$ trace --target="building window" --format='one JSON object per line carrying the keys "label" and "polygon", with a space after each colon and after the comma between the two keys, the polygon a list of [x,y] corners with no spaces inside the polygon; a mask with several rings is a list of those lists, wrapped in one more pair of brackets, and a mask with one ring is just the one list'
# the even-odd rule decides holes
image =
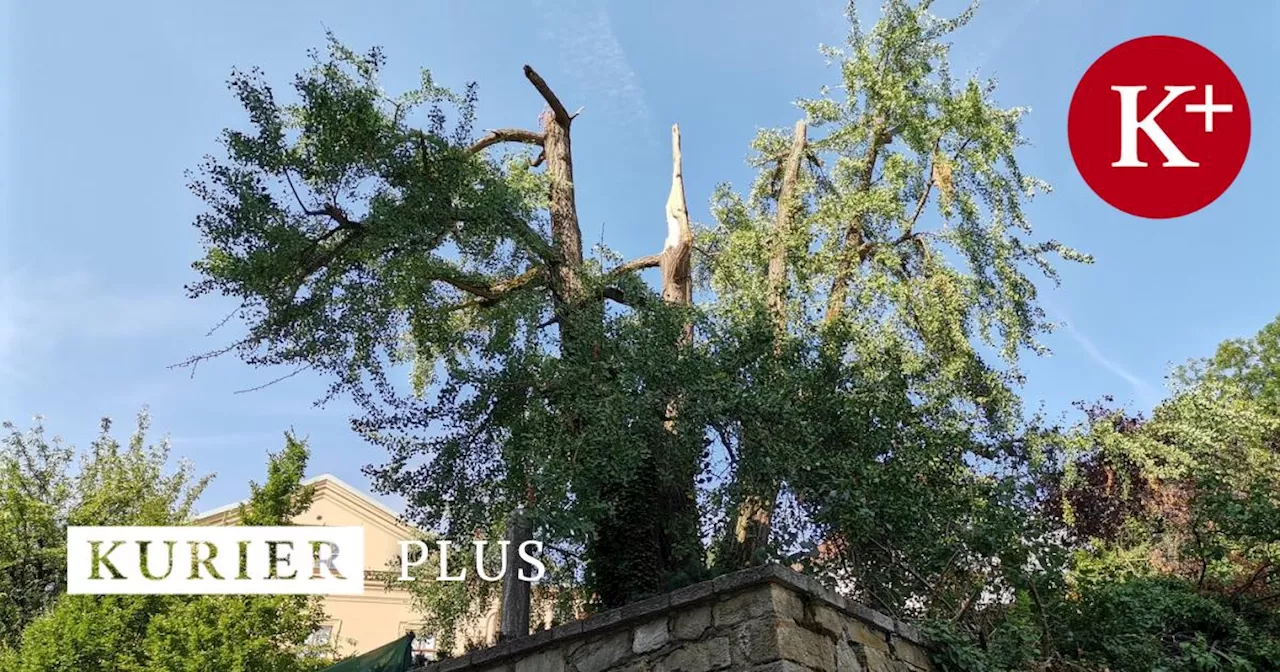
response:
{"label": "building window", "polygon": [[330,643],[332,637],[333,629],[333,625],[322,625],[308,637],[305,643],[309,646],[324,646]]}
{"label": "building window", "polygon": [[323,657],[329,654],[334,643],[334,634],[336,630],[336,624],[326,624],[319,627],[307,637],[304,643],[303,649],[306,655],[314,657]]}
{"label": "building window", "polygon": [[427,660],[435,660],[437,656],[437,644],[435,636],[425,631],[422,623],[400,623],[399,636],[402,637],[409,632],[414,632],[415,636],[411,646],[415,658],[420,656]]}

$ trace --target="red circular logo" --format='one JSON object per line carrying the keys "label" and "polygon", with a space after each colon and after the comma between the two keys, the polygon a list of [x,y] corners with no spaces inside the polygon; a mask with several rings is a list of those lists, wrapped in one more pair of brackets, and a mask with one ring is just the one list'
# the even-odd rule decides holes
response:
{"label": "red circular logo", "polygon": [[1072,96],[1068,117],[1068,137],[1073,159],[1084,180],[1097,195],[1112,206],[1135,216],[1157,219],[1178,217],[1197,211],[1217,199],[1232,184],[1246,158],[1250,136],[1250,114],[1244,91],[1229,67],[1211,51],[1193,41],[1169,36],[1150,36],[1127,41],[1104,53],[1085,73]]}

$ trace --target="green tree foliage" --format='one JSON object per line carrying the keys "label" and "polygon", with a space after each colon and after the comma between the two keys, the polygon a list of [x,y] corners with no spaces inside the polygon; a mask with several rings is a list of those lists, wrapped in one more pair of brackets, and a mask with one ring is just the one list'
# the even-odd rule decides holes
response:
{"label": "green tree foliage", "polygon": [[[722,189],[697,269],[711,298],[693,305],[692,232],[684,199],[679,134],[675,133],[667,243],[660,254],[623,261],[605,249],[585,256],[575,213],[569,133],[574,116],[531,67],[525,73],[547,104],[539,130],[500,129],[473,139],[475,87],[450,93],[424,73],[421,87],[396,97],[384,92],[376,77],[385,60],[378,49],[360,55],[333,41],[293,83],[292,101],[280,101],[260,72],[236,73],[230,86],[249,113],[251,128],[224,132],[225,154],[207,159],[192,187],[208,206],[196,223],[207,247],[192,294],[220,293],[240,300],[249,335],[228,348],[251,364],[319,369],[334,381],[326,396],[349,393],[364,409],[354,428],[389,451],[389,463],[371,472],[381,487],[405,495],[414,521],[464,539],[524,506],[537,521],[537,537],[585,556],[587,585],[609,606],[705,576],[703,532],[721,520],[716,565],[723,570],[775,557],[805,526],[861,545],[863,530],[914,527],[905,518],[913,492],[892,503],[854,494],[838,507],[825,504],[830,491],[848,492],[849,478],[951,489],[958,512],[1017,499],[1016,484],[978,474],[965,460],[977,453],[1006,459],[994,443],[965,436],[963,420],[977,413],[997,432],[1012,414],[1014,369],[1002,370],[978,356],[984,338],[1011,363],[1046,327],[1026,267],[1052,272],[1047,254],[1083,258],[1055,243],[1032,243],[1022,205],[1040,185],[1017,171],[1018,111],[998,107],[986,82],[953,83],[947,71],[945,37],[968,19],[939,20],[920,5],[894,1],[870,34],[855,28],[839,68],[850,97],[801,101],[808,122],[824,134],[807,145],[768,132],[758,140],[763,176],[747,199]],[[794,534],[775,525],[777,506],[801,499]],[[792,472],[824,454],[845,467],[829,475]],[[528,145],[532,151],[495,161],[484,153],[501,142]],[[643,284],[633,272],[655,266],[663,271],[660,292]],[[912,592],[896,584],[884,604],[905,605]],[[730,460],[728,481],[716,477],[719,457]],[[920,527],[922,538],[947,526],[941,513],[935,527]],[[925,482],[911,472],[919,465],[931,466]],[[907,582],[896,568],[884,585]]]}
{"label": "green tree foliage", "polygon": [[1251,339],[1231,339],[1219,345],[1215,353],[1211,357],[1191,362],[1175,371],[1175,379],[1183,384],[1209,380],[1228,381],[1238,386],[1241,392],[1264,406],[1273,413],[1280,413],[1280,317],[1265,326]]}
{"label": "green tree foliage", "polygon": [[[323,398],[349,394],[362,408],[353,429],[388,452],[386,463],[368,471],[380,488],[405,496],[412,521],[454,539],[499,538],[507,515],[523,508],[559,558],[568,588],[580,579],[603,607],[616,605],[717,572],[774,559],[798,565],[880,610],[932,624],[948,669],[1268,669],[1275,666],[1271,566],[1275,551],[1274,336],[1232,344],[1186,371],[1184,384],[1146,420],[1090,409],[1080,427],[1064,429],[1022,422],[1019,361],[1052,327],[1037,304],[1036,281],[1057,281],[1056,260],[1089,262],[1089,256],[1033,234],[1026,204],[1048,187],[1019,170],[1023,110],[999,104],[994,82],[951,75],[947,42],[973,15],[939,19],[928,1],[889,0],[872,28],[854,27],[843,49],[826,49],[840,85],[797,103],[803,117],[790,132],[765,130],[752,143],[758,177],[744,194],[722,185],[712,200],[713,223],[693,229],[685,203],[680,135],[675,128],[666,243],[659,253],[625,261],[607,249],[584,253],[575,207],[570,132],[574,116],[533,68],[524,72],[547,105],[537,130],[498,129],[473,138],[476,88],[451,93],[424,73],[418,89],[392,97],[378,83],[382,52],[354,53],[334,40],[294,82],[290,101],[279,100],[261,72],[236,73],[230,85],[249,113],[250,128],[224,132],[225,153],[209,158],[191,185],[208,206],[196,223],[207,248],[191,293],[233,296],[249,334],[226,349],[253,365],[316,369],[333,381]],[[482,589],[424,587],[417,596],[444,632],[491,599]],[[529,150],[494,158],[489,151],[512,142]],[[662,284],[651,288],[636,272],[657,267]]]}
{"label": "green tree foliage", "polygon": [[[1274,321],[1254,339],[1226,341],[1212,359],[1195,361],[1177,370],[1171,395],[1147,418],[1133,417],[1102,405],[1087,407],[1082,425],[1048,438],[1058,456],[1040,475],[1045,497],[1040,511],[1057,529],[1055,543],[1071,554],[1054,572],[1062,587],[1034,596],[1020,591],[1012,602],[994,601],[982,607],[985,619],[939,625],[940,638],[955,645],[947,650],[952,669],[1024,669],[1036,662],[1056,664],[1055,669],[1170,670],[1265,670],[1280,667],[1280,583],[1276,568],[1280,545],[1280,419],[1267,393],[1270,362],[1265,357],[1237,358],[1239,352],[1263,352],[1276,327]],[[971,646],[983,641],[978,654]]]}
{"label": "green tree foliage", "polygon": [[147,444],[150,417],[145,411],[138,415],[135,430],[124,444],[111,435],[111,421],[103,418],[99,434],[76,463],[76,451],[57,437],[48,437],[40,418],[25,432],[8,422],[3,425],[5,434],[0,445],[0,616],[0,646],[15,645],[25,626],[65,591],[66,529],[68,525],[168,525],[188,518],[208,479],[195,477],[190,463],[182,462],[169,472],[169,443]]}
{"label": "green tree foliage", "polygon": [[[7,424],[4,512],[49,510],[47,516],[27,519],[22,534],[32,535],[31,522],[41,522],[46,539],[6,536],[0,546],[7,557],[24,552],[10,574],[30,582],[46,581],[38,601],[6,599],[5,609],[23,619],[8,647],[0,647],[0,669],[27,672],[110,670],[139,672],[227,670],[289,672],[321,668],[330,652],[303,646],[324,616],[317,599],[297,596],[104,596],[64,595],[66,525],[178,525],[190,521],[193,504],[207,480],[194,478],[189,464],[167,472],[168,445],[147,446],[145,434],[150,422],[144,413],[126,448],[110,437],[108,421],[75,473],[67,473],[74,451],[55,440],[45,440],[42,424],[23,434]],[[285,450],[270,457],[266,483],[252,486],[252,498],[240,508],[241,525],[285,525],[310,502],[311,488],[299,485],[309,453],[303,443],[288,435]],[[48,560],[29,557],[49,543]],[[45,576],[35,576],[52,563]]]}

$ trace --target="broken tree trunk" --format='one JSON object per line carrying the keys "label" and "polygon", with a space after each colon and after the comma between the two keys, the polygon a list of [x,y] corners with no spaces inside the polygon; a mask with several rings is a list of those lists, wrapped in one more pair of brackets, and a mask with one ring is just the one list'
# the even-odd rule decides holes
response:
{"label": "broken tree trunk", "polygon": [[[675,443],[653,446],[649,462],[635,473],[601,485],[597,495],[613,512],[597,522],[596,537],[588,546],[588,559],[598,595],[605,606],[617,606],[663,587],[673,574],[685,571],[687,557],[701,557],[694,492],[695,461],[672,453]],[[603,286],[601,296],[589,290],[584,281],[582,239],[576,209],[570,127],[575,115],[569,113],[541,76],[527,65],[523,73],[547,103],[539,132],[516,129],[494,130],[471,146],[474,153],[500,143],[513,142],[541,146],[541,152],[531,164],[546,166],[551,243],[538,251],[546,273],[533,270],[534,276],[545,277],[552,294],[553,321],[559,327],[561,359],[589,374],[580,381],[590,386],[596,372],[607,378],[608,374],[598,369],[605,298],[627,302],[617,287]],[[669,239],[662,253],[628,261],[610,272],[615,276],[645,268],[662,267],[664,296],[668,301],[688,305],[692,299],[691,261],[692,239],[682,180],[678,129],[673,127],[673,185],[667,208]],[[569,409],[563,417],[566,433],[585,437],[594,430],[586,417]],[[531,244],[545,243],[538,234],[530,231]],[[692,339],[691,327],[685,328],[681,344]]]}
{"label": "broken tree trunk", "polygon": [[503,561],[506,571],[504,578],[500,613],[501,617],[499,641],[530,635],[531,586],[529,582],[519,580],[519,571],[523,568],[518,551],[520,545],[532,538],[532,531],[529,519],[522,510],[518,509],[510,514],[508,518],[506,538],[509,543],[503,551],[505,556]]}

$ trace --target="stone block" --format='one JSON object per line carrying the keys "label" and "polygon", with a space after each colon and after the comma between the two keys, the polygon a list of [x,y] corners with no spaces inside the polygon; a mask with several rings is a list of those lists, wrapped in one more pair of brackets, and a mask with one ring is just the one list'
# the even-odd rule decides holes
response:
{"label": "stone block", "polygon": [[452,672],[471,666],[471,656],[467,654],[458,657],[450,658],[438,663],[437,672]]}
{"label": "stone block", "polygon": [[811,607],[812,615],[811,622],[819,630],[833,637],[839,638],[843,637],[846,620],[843,616],[831,608],[822,604],[816,604]]}
{"label": "stone block", "polygon": [[921,646],[896,635],[890,637],[891,649],[895,657],[919,669],[928,670],[933,669],[932,663],[926,650]]}
{"label": "stone block", "polygon": [[841,639],[836,643],[835,656],[836,672],[863,672],[863,668],[856,653],[847,641]]}
{"label": "stone block", "polygon": [[633,641],[632,652],[639,654],[646,653],[660,648],[668,642],[669,636],[667,618],[663,616],[638,626],[633,633]]}
{"label": "stone block", "polygon": [[845,601],[845,610],[857,618],[882,629],[888,632],[892,632],[895,628],[894,619],[888,616],[856,602]]}
{"label": "stone block", "polygon": [[847,623],[847,630],[850,640],[887,653],[890,651],[887,637],[887,633],[859,621],[855,620]]}
{"label": "stone block", "polygon": [[588,642],[575,651],[573,664],[577,672],[600,672],[616,665],[621,661],[631,655],[630,638],[630,631],[628,630]]}
{"label": "stone block", "polygon": [[638,658],[624,663],[609,670],[608,672],[651,672],[652,668],[650,661],[646,658]]}
{"label": "stone block", "polygon": [[663,594],[628,604],[620,608],[620,620],[630,622],[651,617],[666,610],[670,604],[670,594]]}
{"label": "stone block", "polygon": [[707,605],[693,608],[687,611],[677,613],[673,615],[672,631],[675,638],[682,640],[694,640],[700,638],[710,625],[711,621],[711,607]]}
{"label": "stone block", "polygon": [[705,581],[679,589],[670,593],[670,603],[672,607],[678,607],[682,605],[704,600],[710,597],[713,593],[713,582],[709,581]]}
{"label": "stone block", "polygon": [[717,626],[731,625],[772,613],[772,594],[769,586],[765,585],[729,597],[715,604],[713,608],[714,621]]}
{"label": "stone block", "polygon": [[811,672],[810,670],[796,663],[786,660],[776,661],[749,668],[747,672]]}
{"label": "stone block", "polygon": [[773,575],[771,565],[762,565],[719,576],[713,579],[713,591],[718,594],[726,594],[733,593],[743,586],[756,585],[761,585]]}
{"label": "stone block", "polygon": [[565,672],[564,652],[558,648],[533,654],[516,661],[513,667],[513,672]]}
{"label": "stone block", "polygon": [[926,644],[925,635],[916,627],[910,624],[900,620],[895,620],[895,631],[901,636],[911,642],[917,644]]}
{"label": "stone block", "polygon": [[728,667],[732,664],[728,637],[718,637],[706,641],[691,643],[675,650],[657,662],[654,668],[654,672],[707,672]]}
{"label": "stone block", "polygon": [[907,664],[896,658],[890,653],[877,649],[873,649],[868,647],[863,649],[866,672],[910,672],[910,668]]}
{"label": "stone block", "polygon": [[819,672],[835,672],[835,643],[833,639],[802,627],[789,621],[778,622],[777,641],[778,650],[783,659],[794,661]]}
{"label": "stone block", "polygon": [[763,617],[744,623],[737,627],[734,636],[734,645],[735,661],[739,667],[764,663],[780,659],[781,655],[778,648],[777,633],[777,620],[772,617]]}
{"label": "stone block", "polygon": [[784,586],[773,584],[771,588],[772,605],[774,611],[779,617],[788,618],[798,622],[804,621],[805,615],[805,602],[801,595]]}

